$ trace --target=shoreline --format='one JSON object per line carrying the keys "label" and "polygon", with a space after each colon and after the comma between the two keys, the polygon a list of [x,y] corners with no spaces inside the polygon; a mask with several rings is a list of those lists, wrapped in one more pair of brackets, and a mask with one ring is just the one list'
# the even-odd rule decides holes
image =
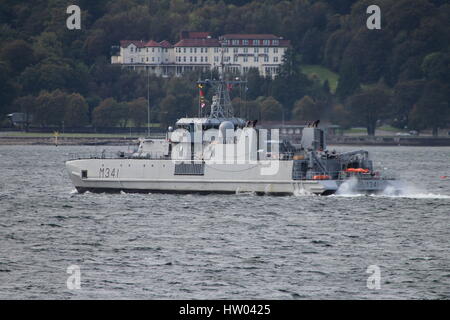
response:
{"label": "shoreline", "polygon": [[[408,137],[386,136],[376,136],[372,137],[364,136],[335,136],[327,138],[327,144],[336,146],[347,145],[382,146],[419,146],[423,147],[440,146],[450,146],[450,137]],[[87,145],[128,145],[135,141],[140,137],[100,137],[96,138],[88,137],[58,137],[58,145]],[[55,137],[4,137],[0,137],[0,145],[55,145]]]}
{"label": "shoreline", "polygon": [[[57,146],[68,145],[87,145],[85,146],[94,145],[128,145],[137,140],[137,137],[125,138],[124,137],[120,138],[107,137],[103,138],[96,138],[74,137],[60,137],[59,136]],[[0,145],[55,145],[55,138],[43,137],[0,137]]]}

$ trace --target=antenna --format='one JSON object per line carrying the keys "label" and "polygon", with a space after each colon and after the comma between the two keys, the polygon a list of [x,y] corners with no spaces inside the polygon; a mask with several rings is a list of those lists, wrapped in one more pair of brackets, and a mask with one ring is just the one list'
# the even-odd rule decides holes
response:
{"label": "antenna", "polygon": [[234,112],[229,93],[234,84],[239,84],[246,83],[246,81],[242,81],[237,78],[231,81],[225,81],[224,47],[227,41],[222,39],[220,43],[221,47],[221,58],[219,74],[219,80],[215,80],[197,81],[197,84],[203,87],[211,86],[215,93],[212,98],[211,110],[209,118],[234,118]]}

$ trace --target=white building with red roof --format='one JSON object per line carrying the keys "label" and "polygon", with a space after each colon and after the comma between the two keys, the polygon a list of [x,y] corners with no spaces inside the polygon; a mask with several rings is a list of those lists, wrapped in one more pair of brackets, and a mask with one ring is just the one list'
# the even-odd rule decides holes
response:
{"label": "white building with red roof", "polygon": [[227,73],[244,74],[251,68],[257,68],[262,76],[274,76],[278,73],[285,51],[291,46],[289,41],[271,34],[227,34],[213,39],[209,32],[181,32],[180,41],[173,45],[166,41],[157,42],[152,40],[144,41],[122,40],[119,49],[112,55],[111,62],[136,70],[146,70],[161,76],[177,76],[189,71],[207,71],[220,67],[222,60]]}

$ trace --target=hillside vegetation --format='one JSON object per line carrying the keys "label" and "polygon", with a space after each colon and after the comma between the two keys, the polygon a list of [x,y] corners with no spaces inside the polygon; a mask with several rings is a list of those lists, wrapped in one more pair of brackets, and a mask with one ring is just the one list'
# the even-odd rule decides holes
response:
{"label": "hillside vegetation", "polygon": [[[376,127],[384,123],[400,128],[437,130],[449,125],[450,65],[450,4],[444,0],[377,0],[382,16],[381,31],[366,28],[367,8],[374,1],[328,0],[191,1],[183,0],[107,0],[89,1],[37,0],[33,1],[2,0],[0,6],[0,124],[7,125],[4,115],[13,111],[21,111],[34,116],[32,126],[88,126],[109,126],[146,125],[147,77],[110,64],[110,49],[124,39],[147,39],[177,41],[181,30],[210,31],[215,36],[230,33],[271,33],[291,40],[292,48],[286,56],[282,72],[274,79],[263,78],[253,69],[245,76],[248,80],[248,90],[245,96],[238,92],[231,92],[238,114],[265,120],[289,119],[307,121],[320,118],[345,126],[364,126],[371,135]],[[201,75],[191,74],[180,78],[166,79],[150,77],[150,103],[152,107],[152,122],[157,121],[166,126],[181,116],[196,113],[198,103],[195,81]],[[76,3],[82,10],[82,30],[66,29],[66,7]]]}

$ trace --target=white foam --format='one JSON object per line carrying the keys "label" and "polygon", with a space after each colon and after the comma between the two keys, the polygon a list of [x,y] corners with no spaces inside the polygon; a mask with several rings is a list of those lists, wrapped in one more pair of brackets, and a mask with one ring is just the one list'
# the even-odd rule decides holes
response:
{"label": "white foam", "polygon": [[298,188],[300,189],[295,189],[293,193],[293,195],[297,197],[304,196],[314,196],[315,194],[303,188]]}
{"label": "white foam", "polygon": [[351,178],[343,182],[339,187],[335,194],[335,195],[342,196],[361,196],[361,194],[358,194],[356,191],[357,184],[358,182],[356,177],[351,177]]}
{"label": "white foam", "polygon": [[399,198],[422,199],[450,199],[450,195],[437,194],[431,193],[401,193],[396,195],[374,194],[369,196],[376,197],[380,197]]}
{"label": "white foam", "polygon": [[352,177],[341,184],[336,192],[333,196],[350,198],[355,197],[369,196],[374,197],[402,198],[419,199],[450,199],[450,195],[440,194],[435,194],[427,191],[418,187],[417,186],[405,181],[393,181],[380,193],[375,194],[371,194],[361,193],[356,190],[357,182],[357,177]]}
{"label": "white foam", "polygon": [[337,191],[333,196],[342,197],[359,197],[366,196],[384,198],[398,198],[421,199],[450,199],[450,195],[441,194],[437,194],[431,193],[421,189],[416,186],[409,183],[397,181],[395,185],[390,185],[385,188],[381,193],[375,194],[363,194],[355,192],[355,187],[357,182],[356,177],[343,182]]}

